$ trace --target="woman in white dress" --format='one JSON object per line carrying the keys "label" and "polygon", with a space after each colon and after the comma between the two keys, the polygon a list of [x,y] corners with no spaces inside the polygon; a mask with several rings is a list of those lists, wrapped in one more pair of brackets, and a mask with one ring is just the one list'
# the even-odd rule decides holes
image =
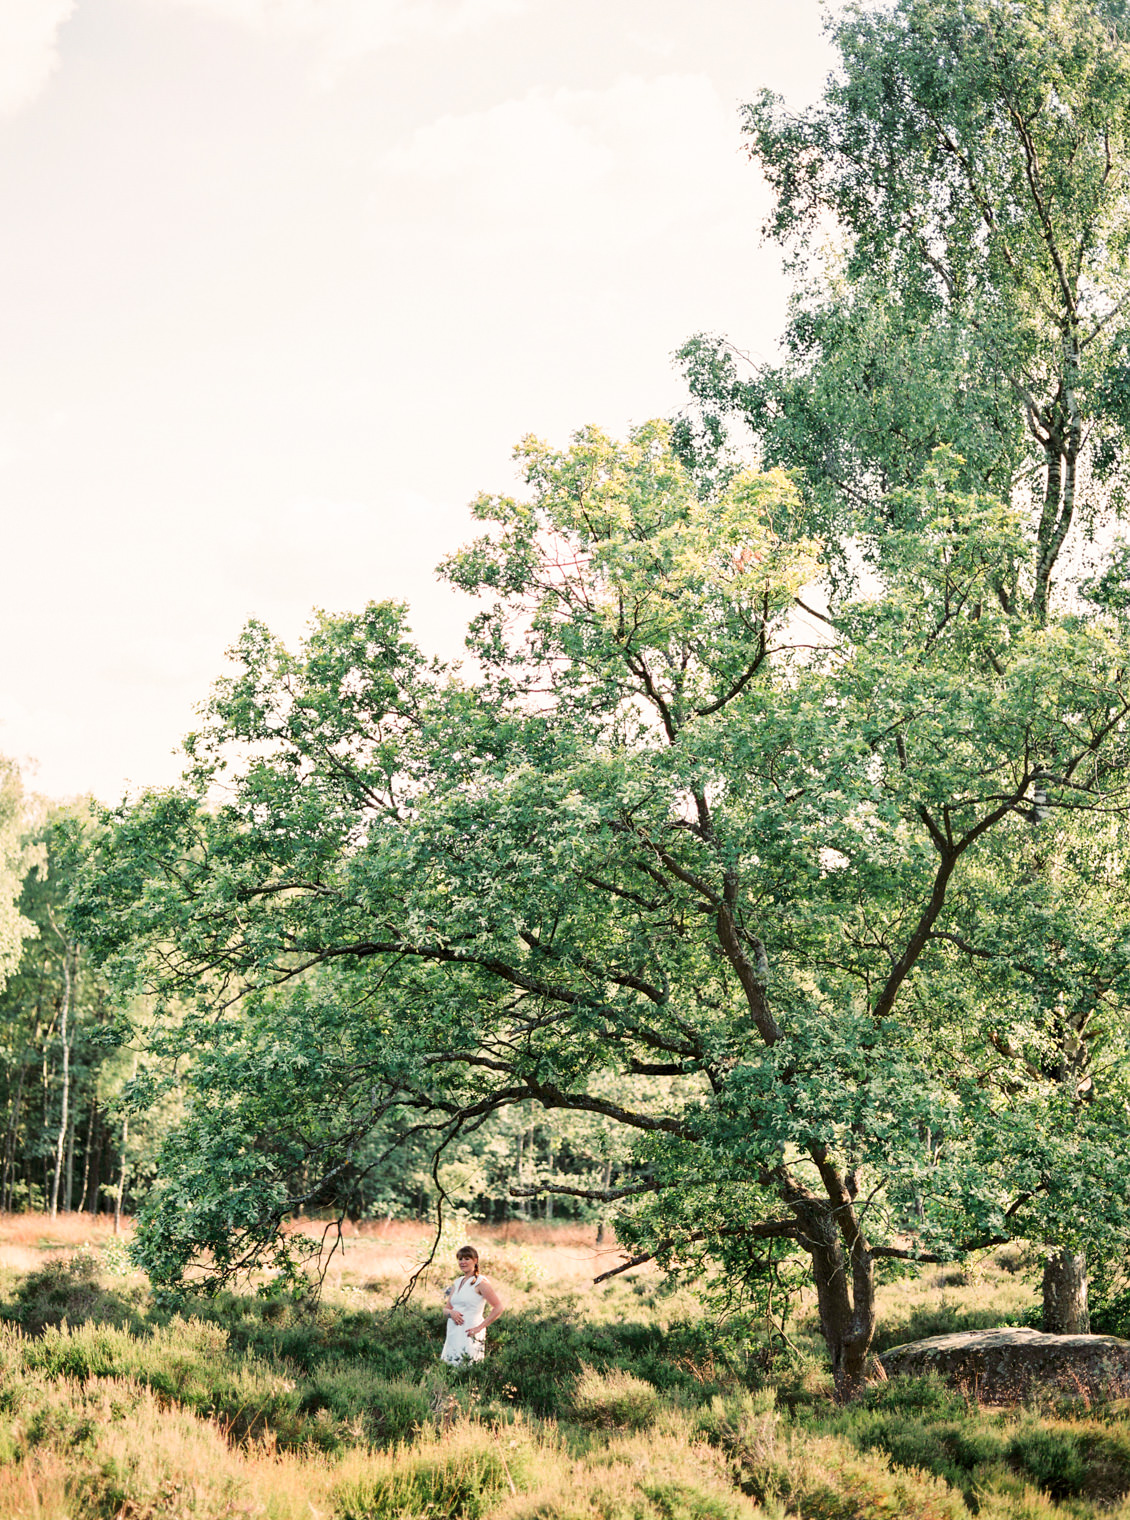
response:
{"label": "woman in white dress", "polygon": [[442,1359],[451,1364],[482,1360],[485,1354],[485,1332],[487,1325],[497,1320],[504,1309],[501,1300],[493,1285],[478,1272],[478,1253],[471,1246],[464,1246],[456,1253],[461,1275],[444,1293],[444,1312],[448,1321]]}

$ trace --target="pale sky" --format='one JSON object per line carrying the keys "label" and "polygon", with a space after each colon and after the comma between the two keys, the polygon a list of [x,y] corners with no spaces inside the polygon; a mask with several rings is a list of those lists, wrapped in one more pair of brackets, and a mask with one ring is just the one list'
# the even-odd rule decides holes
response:
{"label": "pale sky", "polygon": [[427,650],[457,657],[467,605],[432,577],[437,559],[472,535],[467,505],[479,490],[516,490],[512,445],[529,431],[561,444],[590,421],[610,431],[678,409],[684,395],[670,355],[692,331],[722,331],[754,355],[772,354],[786,305],[780,251],[759,237],[768,197],[741,149],[737,106],[766,84],[800,104],[813,99],[832,63],[814,0],[65,0],[0,0],[0,478],[7,549],[0,622],[0,751],[21,759],[29,786],[54,797],[92,791],[106,800],[179,774],[176,748],[245,620],[256,616],[293,642],[316,606],[340,612],[386,596],[408,601],[416,635]]}

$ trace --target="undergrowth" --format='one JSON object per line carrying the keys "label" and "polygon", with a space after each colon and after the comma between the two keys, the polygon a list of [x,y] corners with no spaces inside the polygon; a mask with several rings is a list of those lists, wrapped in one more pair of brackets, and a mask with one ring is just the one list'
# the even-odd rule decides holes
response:
{"label": "undergrowth", "polygon": [[[491,1334],[486,1362],[463,1370],[437,1362],[443,1321],[434,1306],[394,1310],[369,1291],[350,1287],[320,1306],[278,1298],[222,1296],[179,1316],[153,1309],[142,1283],[89,1253],[75,1253],[10,1282],[0,1324],[0,1520],[94,1520],[251,1515],[362,1520],[748,1520],[759,1515],[817,1520],[962,1520],[973,1513],[991,1520],[1130,1518],[1130,1409],[1062,1400],[1012,1409],[984,1409],[934,1379],[897,1379],[874,1387],[847,1408],[833,1403],[824,1367],[805,1340],[786,1360],[771,1355],[758,1326],[736,1315],[720,1325],[641,1284],[619,1284],[599,1298],[504,1287],[511,1307]],[[903,1277],[888,1285],[887,1338],[1023,1317],[1023,1301],[1008,1270],[962,1282]]]}

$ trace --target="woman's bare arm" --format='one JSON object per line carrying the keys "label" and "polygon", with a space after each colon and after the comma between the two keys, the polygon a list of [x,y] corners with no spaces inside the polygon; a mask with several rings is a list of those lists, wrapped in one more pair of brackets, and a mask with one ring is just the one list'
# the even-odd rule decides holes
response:
{"label": "woman's bare arm", "polygon": [[474,1336],[485,1330],[487,1325],[497,1320],[503,1312],[503,1306],[500,1296],[488,1279],[480,1277],[476,1285],[476,1290],[486,1302],[487,1308],[483,1320],[480,1324],[469,1329],[468,1334]]}

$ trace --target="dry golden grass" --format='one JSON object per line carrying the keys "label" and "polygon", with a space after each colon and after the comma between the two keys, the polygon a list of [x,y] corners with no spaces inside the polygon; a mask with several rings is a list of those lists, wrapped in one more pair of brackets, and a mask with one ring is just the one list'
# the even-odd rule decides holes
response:
{"label": "dry golden grass", "polygon": [[[45,1214],[25,1213],[0,1213],[0,1247],[34,1247],[40,1249],[51,1246],[73,1248],[83,1244],[101,1245],[113,1236],[113,1218],[107,1215],[93,1216],[87,1213],[60,1213],[54,1220]],[[122,1234],[127,1237],[132,1231],[132,1220],[122,1219]]]}
{"label": "dry golden grass", "polygon": [[[54,1219],[42,1214],[20,1213],[0,1214],[0,1267],[21,1273],[33,1270],[53,1255],[67,1253],[85,1245],[97,1248],[105,1245],[114,1235],[112,1217],[73,1212],[59,1214]],[[132,1221],[123,1220],[121,1238],[127,1239],[132,1232]]]}
{"label": "dry golden grass", "polygon": [[[526,1291],[588,1291],[595,1277],[620,1264],[625,1254],[609,1231],[597,1246],[595,1225],[510,1222],[499,1226],[476,1226],[467,1239],[479,1252],[485,1274],[499,1277],[512,1292],[523,1292],[515,1286],[519,1281],[530,1284]],[[291,1226],[291,1233],[301,1233],[334,1249],[325,1278],[326,1289],[371,1288],[381,1296],[399,1292],[430,1249],[434,1229],[430,1221],[363,1221],[359,1227],[347,1223],[338,1239],[336,1226],[314,1221],[300,1221]],[[425,1290],[447,1282],[458,1272],[456,1262],[446,1254],[437,1256],[421,1285]],[[632,1275],[646,1274],[654,1268],[636,1268]]]}
{"label": "dry golden grass", "polygon": [[330,1514],[334,1466],[321,1457],[279,1454],[267,1443],[230,1446],[218,1424],[161,1401],[149,1390],[124,1380],[92,1379],[84,1384],[59,1383],[57,1396],[70,1415],[89,1421],[93,1433],[69,1452],[60,1443],[26,1448],[20,1458],[0,1465],[0,1520],[74,1520],[78,1517],[113,1514],[116,1520],[142,1520],[263,1516],[275,1520],[311,1520],[311,1515]]}

